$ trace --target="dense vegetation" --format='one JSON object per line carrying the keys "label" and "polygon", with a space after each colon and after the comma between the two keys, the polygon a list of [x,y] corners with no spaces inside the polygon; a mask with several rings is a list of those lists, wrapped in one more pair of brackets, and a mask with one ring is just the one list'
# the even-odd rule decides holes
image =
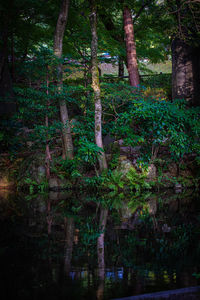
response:
{"label": "dense vegetation", "polygon": [[[177,4],[172,2],[148,1],[141,4],[140,1],[130,1],[119,3],[108,1],[105,6],[101,2],[63,1],[59,14],[60,3],[49,1],[48,5],[42,1],[34,5],[30,0],[19,2],[12,2],[10,6],[5,0],[1,5],[1,34],[2,38],[1,53],[1,105],[2,109],[1,134],[1,152],[9,152],[9,156],[13,159],[28,149],[30,153],[40,152],[45,154],[45,164],[47,180],[52,176],[73,177],[77,178],[93,174],[99,177],[103,169],[114,170],[119,164],[119,158],[122,151],[117,141],[123,142],[123,147],[130,147],[131,151],[139,147],[139,153],[132,158],[136,169],[147,170],[149,165],[163,158],[163,150],[166,154],[164,159],[175,162],[179,169],[187,160],[190,154],[198,164],[200,151],[199,140],[199,100],[188,94],[188,83],[183,81],[181,89],[183,97],[185,88],[185,99],[172,99],[169,75],[162,74],[139,78],[137,73],[148,72],[148,63],[155,63],[170,60],[170,43],[176,39],[183,39],[186,44],[185,48],[198,49],[199,20],[195,10],[198,4],[194,1],[188,4],[182,1],[178,11],[182,19],[178,24],[173,12]],[[100,85],[97,60],[101,63],[98,68],[111,63],[119,70],[119,78],[100,77]],[[175,63],[172,77],[174,86],[178,85],[177,94],[180,86]],[[124,63],[127,66],[130,84],[123,79]],[[191,25],[188,20],[191,15],[196,27],[191,31]],[[184,13],[184,5],[190,6],[190,12]],[[197,74],[193,71],[193,77],[189,74],[195,84]],[[62,25],[59,18],[65,14],[65,21]],[[123,41],[123,25],[126,38],[126,45]],[[112,144],[115,140],[114,146],[107,142],[101,143],[107,138]],[[13,116],[12,112],[17,106],[17,111]],[[130,22],[134,25],[128,29]],[[101,54],[109,51],[109,55]]]}
{"label": "dense vegetation", "polygon": [[[28,195],[16,198],[6,198],[6,209],[2,224],[6,221],[11,229],[8,235],[8,240],[16,235],[8,216],[12,215],[17,222],[33,212],[40,217],[40,234],[35,245],[41,260],[46,256],[55,261],[63,242],[65,249],[65,267],[70,269],[71,262],[86,261],[88,266],[98,259],[99,279],[104,280],[105,263],[127,268],[143,264],[143,256],[148,264],[151,259],[155,268],[171,259],[178,262],[195,250],[191,258],[192,266],[199,255],[199,222],[197,194],[199,189],[200,141],[200,6],[199,0],[124,0],[118,1],[84,0],[14,0],[1,0],[0,8],[0,189],[14,187],[20,193],[28,191]],[[176,215],[176,206],[185,203],[184,214]],[[103,288],[100,281],[97,298],[102,299]],[[58,243],[56,234],[58,226],[62,242]],[[65,191],[67,196],[57,193],[52,196],[51,191]],[[195,195],[190,190],[187,198],[187,188],[196,188]],[[4,246],[0,249],[3,255],[7,246],[7,237]],[[190,198],[195,200],[189,214]],[[170,214],[170,208],[173,215],[169,220],[164,216]],[[104,246],[104,236],[107,225],[107,234]],[[166,66],[170,66],[170,72],[165,72]],[[179,198],[179,193],[184,191],[185,195]],[[194,275],[199,278],[198,267]],[[165,194],[162,190],[172,188]],[[86,190],[94,193],[87,195]],[[120,233],[122,228],[126,235]]]}

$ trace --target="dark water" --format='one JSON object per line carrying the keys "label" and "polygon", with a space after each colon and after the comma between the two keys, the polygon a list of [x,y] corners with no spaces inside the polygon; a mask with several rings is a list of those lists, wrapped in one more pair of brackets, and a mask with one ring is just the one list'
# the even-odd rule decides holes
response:
{"label": "dark water", "polygon": [[[200,202],[199,195],[193,191],[189,191],[183,194],[176,194],[172,192],[163,192],[159,194],[148,194],[130,198],[126,195],[120,196],[121,202],[117,195],[99,195],[81,191],[77,192],[54,193],[39,195],[8,195],[4,193],[0,193],[0,212],[1,236],[0,240],[1,290],[1,299],[58,299],[110,299],[199,285],[198,275],[200,271]],[[105,250],[104,262],[106,266],[104,270],[98,268],[97,239],[102,232],[99,226],[100,204],[104,205],[109,202],[109,211],[106,225],[104,246]],[[192,299],[200,299],[197,295]]]}

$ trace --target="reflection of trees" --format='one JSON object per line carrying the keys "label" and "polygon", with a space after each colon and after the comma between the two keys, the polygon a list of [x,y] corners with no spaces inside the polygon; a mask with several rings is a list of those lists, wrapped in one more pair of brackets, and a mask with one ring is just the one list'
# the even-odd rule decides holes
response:
{"label": "reflection of trees", "polygon": [[71,217],[66,217],[64,218],[65,234],[65,243],[64,260],[64,270],[66,275],[68,275],[70,271],[71,267],[71,262],[73,249],[74,233],[74,219]]}
{"label": "reflection of trees", "polygon": [[48,235],[50,238],[51,233],[53,217],[51,211],[51,201],[48,197],[47,202],[47,218],[46,216],[47,224],[47,229]]}
{"label": "reflection of trees", "polygon": [[104,289],[105,271],[105,265],[104,246],[104,242],[106,223],[107,223],[108,209],[102,208],[101,207],[100,213],[100,217],[99,224],[100,234],[97,240],[97,245],[98,263],[98,269],[99,283],[97,291],[97,299],[99,300],[103,299]]}
{"label": "reflection of trees", "polygon": [[[156,273],[156,268],[160,268],[160,261],[172,266],[183,261],[182,248],[186,249],[185,253],[189,253],[192,241],[194,248],[193,255],[197,257],[195,253],[198,231],[192,231],[191,237],[188,227],[178,226],[182,224],[186,213],[188,221],[190,216],[187,211],[192,210],[195,214],[195,209],[188,200],[191,196],[163,192],[159,195],[149,194],[137,196],[124,194],[117,198],[117,195],[110,195],[96,196],[91,202],[91,198],[80,205],[80,197],[75,199],[71,194],[61,200],[56,198],[55,194],[44,201],[39,198],[34,200],[30,212],[31,216],[37,217],[38,222],[31,222],[31,227],[38,232],[45,231],[45,240],[47,235],[46,212],[52,221],[49,225],[49,241],[50,249],[49,253],[44,250],[47,260],[49,281],[63,284],[61,289],[68,290],[72,283],[79,284],[79,290],[85,292],[91,289],[98,299],[102,299],[105,294],[105,280],[110,281],[114,278],[116,290],[121,285],[124,290],[128,289],[135,293],[142,293],[149,283],[164,285],[166,289],[171,285],[189,284],[187,276],[181,274],[184,268],[178,273],[179,282],[174,282],[174,275],[169,272],[164,277],[162,272]],[[109,260],[109,264],[118,268],[123,267],[123,275],[119,277],[118,271],[111,275],[112,271],[105,269],[106,260]],[[130,226],[122,227],[124,217],[130,218]],[[108,222],[108,209],[104,208],[107,203],[113,205]],[[163,232],[162,227],[164,223],[171,227],[171,232]],[[79,268],[71,268],[72,256],[74,263],[78,260]],[[124,214],[124,206],[120,206],[120,201],[127,204],[128,213]],[[95,203],[100,203],[101,207],[97,215]],[[94,272],[98,253],[98,274]],[[58,252],[63,262],[58,267]],[[143,274],[137,272],[145,267]],[[177,201],[182,203],[177,210]],[[151,273],[151,277],[146,273],[147,269]],[[158,222],[156,228],[154,219]],[[145,264],[150,261],[150,266]],[[86,264],[89,270],[85,269]],[[113,293],[115,292],[112,284]],[[192,271],[187,273],[192,274]]]}

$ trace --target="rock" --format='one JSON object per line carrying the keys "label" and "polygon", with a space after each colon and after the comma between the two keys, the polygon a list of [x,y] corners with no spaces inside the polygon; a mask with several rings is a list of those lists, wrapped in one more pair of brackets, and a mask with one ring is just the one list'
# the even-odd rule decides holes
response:
{"label": "rock", "polygon": [[170,227],[166,224],[165,223],[162,227],[162,231],[166,233],[169,233],[171,231],[171,227]]}
{"label": "rock", "polygon": [[69,198],[69,192],[67,191],[58,191],[60,192],[56,191],[50,191],[49,194],[49,200],[54,201],[67,200],[65,199]]}
{"label": "rock", "polygon": [[129,208],[127,203],[123,202],[122,205],[121,209],[120,209],[122,221],[126,221],[131,218],[132,214],[132,210]]}
{"label": "rock", "polygon": [[120,163],[121,162],[127,160],[127,156],[124,155],[120,155],[119,158]]}
{"label": "rock", "polygon": [[147,179],[152,180],[156,179],[157,174],[157,170],[155,165],[154,164],[150,164],[148,168],[147,175]]}
{"label": "rock", "polygon": [[117,141],[118,145],[122,146],[124,142],[123,139],[121,139]]}
{"label": "rock", "polygon": [[127,154],[131,154],[131,147],[129,146],[121,146],[120,148],[120,152]]}
{"label": "rock", "polygon": [[157,200],[155,197],[154,199],[150,199],[147,204],[148,206],[148,210],[150,215],[155,215],[157,211]]}
{"label": "rock", "polygon": [[178,183],[176,183],[174,187],[176,188],[174,189],[182,189],[183,188],[182,184]]}
{"label": "rock", "polygon": [[30,148],[35,144],[31,141],[27,141],[26,144],[27,147]]}
{"label": "rock", "polygon": [[55,177],[53,177],[49,179],[49,189],[53,191],[58,191],[66,188],[67,182],[67,180],[66,179],[62,179]]}
{"label": "rock", "polygon": [[140,156],[140,152],[141,146],[131,147],[133,146],[122,146],[124,147],[120,147],[120,150],[125,153],[126,153],[135,157],[139,157]]}
{"label": "rock", "polygon": [[172,177],[176,177],[178,172],[177,166],[176,163],[172,163],[168,165],[168,171],[169,173]]}
{"label": "rock", "polygon": [[175,193],[181,193],[183,188],[182,184],[178,183],[176,183],[174,187],[175,191]]}
{"label": "rock", "polygon": [[33,181],[35,181],[38,185],[42,183],[46,178],[45,159],[45,155],[42,153],[37,153],[35,154],[30,156],[23,160],[20,166],[19,165],[18,178],[18,182],[20,186],[22,186],[26,184],[26,179],[29,178]]}
{"label": "rock", "polygon": [[46,168],[43,166],[39,166],[38,168],[38,172],[39,176],[45,176],[46,172]]}
{"label": "rock", "polygon": [[113,137],[109,134],[105,136],[103,140],[103,145],[106,146],[107,146],[114,143],[115,140],[114,137]]}
{"label": "rock", "polygon": [[133,168],[133,166],[130,160],[126,159],[121,161],[120,162],[120,163],[118,167],[118,170],[120,173],[121,171],[124,177],[129,171],[132,166]]}
{"label": "rock", "polygon": [[181,177],[188,178],[189,177],[190,178],[194,177],[193,176],[192,172],[188,169],[184,170],[180,170],[179,174]]}

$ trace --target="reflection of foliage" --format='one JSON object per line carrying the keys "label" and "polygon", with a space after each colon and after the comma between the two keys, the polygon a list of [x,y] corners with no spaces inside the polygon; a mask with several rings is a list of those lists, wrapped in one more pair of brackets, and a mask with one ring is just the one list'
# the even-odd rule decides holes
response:
{"label": "reflection of foliage", "polygon": [[128,204],[128,206],[131,210],[133,214],[137,209],[140,205],[144,210],[143,211],[143,218],[144,216],[144,212],[147,212],[146,207],[147,203],[146,205],[148,199],[150,198],[151,194],[150,192],[146,193],[143,193],[138,196],[139,195],[131,195],[133,196],[129,199]]}
{"label": "reflection of foliage", "polygon": [[30,194],[33,194],[35,189],[38,191],[40,191],[42,193],[46,191],[47,191],[48,187],[48,181],[45,179],[41,180],[41,182],[39,184],[34,180],[28,177],[26,179],[25,177],[24,184],[26,185],[30,188],[29,189]]}

